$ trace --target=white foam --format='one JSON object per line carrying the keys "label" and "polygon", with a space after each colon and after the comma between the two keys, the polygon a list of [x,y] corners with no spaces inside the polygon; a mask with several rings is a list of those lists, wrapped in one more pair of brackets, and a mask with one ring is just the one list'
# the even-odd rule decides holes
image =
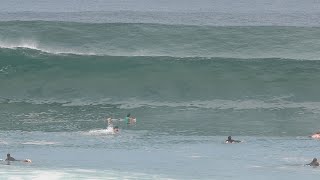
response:
{"label": "white foam", "polygon": [[248,167],[255,168],[262,168],[263,166],[256,165],[252,165]]}
{"label": "white foam", "polygon": [[28,141],[30,142],[25,142],[21,144],[28,145],[48,145],[59,144],[57,142],[43,141]]}
{"label": "white foam", "polygon": [[[62,179],[68,175],[67,173],[55,171],[36,170],[31,171],[26,169],[18,169],[16,170],[6,170],[6,173],[1,174],[0,177],[1,179],[5,179],[16,180],[22,179],[27,180],[25,179],[39,180],[44,180],[42,179],[51,180],[57,180]],[[21,172],[24,172],[22,175]]]}
{"label": "white foam", "polygon": [[91,130],[87,133],[90,135],[112,135],[116,133],[113,132],[113,128],[112,127],[108,127],[110,128],[104,129]]}
{"label": "white foam", "polygon": [[36,171],[36,173],[35,171],[31,177],[34,180],[45,180],[43,179],[50,180],[56,180],[63,179],[64,176],[65,178],[67,174],[62,172],[53,171],[49,172],[41,171]]}
{"label": "white foam", "polygon": [[[14,49],[21,48],[25,48],[40,51],[47,53],[54,54],[66,54],[85,55],[99,55],[98,53],[87,51],[82,52],[81,50],[77,50],[65,48],[61,48],[55,47],[57,48],[51,47],[45,47],[44,45],[40,45],[37,41],[29,39],[27,39],[21,38],[23,39],[12,41],[4,40],[0,40],[0,48]],[[99,54],[102,55],[104,54]]]}
{"label": "white foam", "polygon": [[28,180],[41,180],[45,179],[47,180],[80,179],[106,179],[110,180],[119,179],[157,179],[161,180],[163,179],[170,180],[170,178],[165,178],[158,175],[146,174],[142,173],[122,172],[109,171],[101,170],[100,171],[83,169],[67,169],[55,170],[47,169],[37,170],[31,169],[19,168],[14,170],[10,169],[7,169],[0,173],[0,179],[8,179],[17,180],[21,179]]}
{"label": "white foam", "polygon": [[204,156],[195,155],[193,155],[189,157],[193,158],[202,158]]}
{"label": "white foam", "polygon": [[57,172],[42,172],[37,175],[34,175],[32,178],[32,179],[37,180],[41,180],[45,179],[50,180],[57,180],[63,178],[65,175],[65,173]]}

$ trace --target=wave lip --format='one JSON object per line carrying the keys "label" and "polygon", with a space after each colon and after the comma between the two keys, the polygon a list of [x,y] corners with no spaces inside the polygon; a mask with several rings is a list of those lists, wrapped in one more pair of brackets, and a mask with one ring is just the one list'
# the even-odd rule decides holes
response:
{"label": "wave lip", "polygon": [[39,46],[38,43],[32,40],[22,40],[19,42],[10,42],[0,41],[0,48],[16,49],[17,48],[25,48],[37,50],[41,50],[37,47]]}
{"label": "wave lip", "polygon": [[88,51],[83,51],[83,52],[71,49],[65,48],[60,48],[52,47],[54,48],[46,47],[42,47],[38,42],[31,40],[22,40],[21,42],[11,43],[0,42],[0,48],[5,49],[10,49],[17,50],[22,49],[29,50],[33,50],[41,52],[50,54],[57,55],[61,54],[62,55],[66,54],[75,55],[86,55],[90,56],[94,55],[99,56],[106,55],[104,54],[100,54]]}

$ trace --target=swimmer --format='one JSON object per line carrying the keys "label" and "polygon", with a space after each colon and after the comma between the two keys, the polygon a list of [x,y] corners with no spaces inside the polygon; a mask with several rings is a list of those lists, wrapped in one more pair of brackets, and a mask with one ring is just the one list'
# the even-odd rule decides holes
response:
{"label": "swimmer", "polygon": [[113,123],[112,118],[108,117],[110,118],[107,118],[107,122],[108,128],[109,126],[112,127],[113,125]]}
{"label": "swimmer", "polygon": [[129,112],[125,118],[125,122],[129,125],[129,124],[133,124],[136,123],[136,118],[132,117],[131,118],[131,114]]}
{"label": "swimmer", "polygon": [[228,139],[224,142],[227,143],[239,143],[242,141],[238,140],[234,140],[230,137],[232,136],[228,136]]}
{"label": "swimmer", "polygon": [[11,157],[11,156],[8,152],[7,157],[5,160],[6,161],[17,161],[15,158]]}
{"label": "swimmer", "polygon": [[314,166],[319,166],[319,161],[318,163],[317,158],[314,158],[311,163],[305,165],[313,166],[316,167]]}
{"label": "swimmer", "polygon": [[107,121],[107,126],[106,131],[111,134],[115,134],[119,133],[119,127],[118,126],[114,126],[113,123],[113,122],[112,118],[108,117],[106,121]]}
{"label": "swimmer", "polygon": [[18,161],[31,163],[32,161],[30,159],[20,160],[16,160],[15,158],[11,157],[11,156],[8,152],[7,156],[8,157],[4,160],[8,162],[13,161]]}
{"label": "swimmer", "polygon": [[113,133],[115,134],[119,132],[119,130],[118,126],[114,126],[116,127],[113,127]]}

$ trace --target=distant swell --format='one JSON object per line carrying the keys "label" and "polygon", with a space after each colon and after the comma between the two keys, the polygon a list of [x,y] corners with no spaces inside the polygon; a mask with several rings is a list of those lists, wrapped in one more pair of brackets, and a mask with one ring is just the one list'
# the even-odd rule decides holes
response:
{"label": "distant swell", "polygon": [[210,57],[237,58],[272,58],[295,59],[318,60],[320,55],[319,44],[315,37],[320,37],[320,28],[314,27],[274,27],[270,26],[262,27],[232,27],[225,26],[221,27],[207,26],[175,25],[150,24],[110,23],[97,24],[93,23],[57,22],[34,21],[10,21],[6,22],[0,22],[0,47],[13,49],[18,48],[26,48],[54,54],[98,55],[121,56],[160,56],[183,57]]}

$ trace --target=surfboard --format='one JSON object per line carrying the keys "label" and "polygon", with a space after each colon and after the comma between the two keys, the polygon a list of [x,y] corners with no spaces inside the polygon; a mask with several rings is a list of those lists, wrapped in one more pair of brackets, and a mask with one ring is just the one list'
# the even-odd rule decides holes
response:
{"label": "surfboard", "polygon": [[313,134],[311,137],[315,139],[320,139],[320,134]]}

